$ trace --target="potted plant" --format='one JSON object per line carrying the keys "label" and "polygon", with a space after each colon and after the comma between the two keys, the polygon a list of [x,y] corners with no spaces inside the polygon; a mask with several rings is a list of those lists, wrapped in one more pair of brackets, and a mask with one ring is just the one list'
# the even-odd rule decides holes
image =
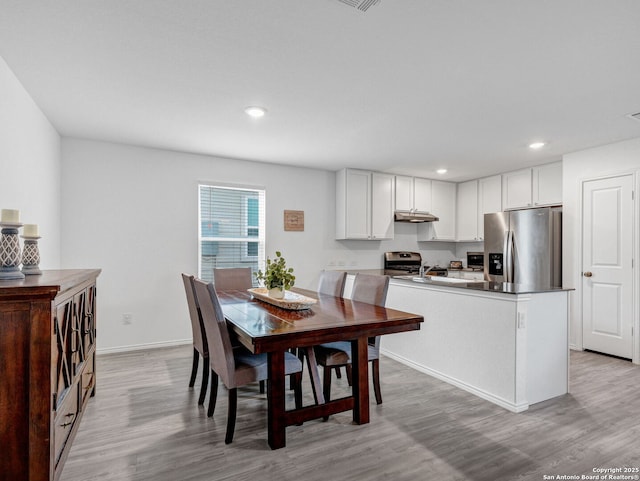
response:
{"label": "potted plant", "polygon": [[280,299],[284,298],[285,292],[293,286],[295,281],[295,276],[293,273],[293,268],[287,268],[285,259],[281,256],[281,252],[276,251],[276,257],[273,261],[267,257],[265,271],[257,270],[256,277],[257,280],[263,282],[268,291],[269,296]]}

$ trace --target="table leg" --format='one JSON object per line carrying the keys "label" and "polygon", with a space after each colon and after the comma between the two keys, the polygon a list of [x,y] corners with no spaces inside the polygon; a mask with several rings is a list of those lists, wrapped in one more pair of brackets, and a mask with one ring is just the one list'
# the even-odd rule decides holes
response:
{"label": "table leg", "polygon": [[319,376],[317,363],[313,347],[304,347],[305,355],[307,360],[307,364],[308,370],[310,374],[310,379],[316,405],[325,403],[325,399],[323,394],[322,387]]}
{"label": "table leg", "polygon": [[268,352],[268,369],[269,373],[268,388],[268,443],[272,450],[285,447],[286,443],[285,401],[285,381],[284,352]]}
{"label": "table leg", "polygon": [[369,422],[369,401],[368,378],[368,354],[367,337],[351,341],[352,353],[352,373],[353,379],[352,390],[354,398],[353,421],[358,424],[365,424]]}

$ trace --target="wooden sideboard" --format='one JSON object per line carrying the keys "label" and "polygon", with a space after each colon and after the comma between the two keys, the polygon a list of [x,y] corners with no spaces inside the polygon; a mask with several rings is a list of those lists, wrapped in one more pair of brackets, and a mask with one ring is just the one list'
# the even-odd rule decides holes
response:
{"label": "wooden sideboard", "polygon": [[96,280],[101,270],[44,270],[42,275],[31,275],[22,280],[0,280],[0,480],[54,481],[59,478],[88,399],[95,394],[96,381],[95,368],[96,333]]}

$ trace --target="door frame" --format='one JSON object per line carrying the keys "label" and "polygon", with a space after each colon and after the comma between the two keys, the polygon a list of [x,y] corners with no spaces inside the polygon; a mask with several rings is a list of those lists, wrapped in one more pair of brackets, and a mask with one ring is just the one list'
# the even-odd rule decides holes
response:
{"label": "door frame", "polygon": [[[639,264],[640,260],[640,220],[639,216],[640,212],[640,170],[631,170],[610,174],[579,179],[579,208],[580,218],[579,225],[580,229],[579,236],[579,252],[577,257],[578,261],[574,268],[578,268],[582,272],[583,265],[584,243],[583,233],[584,229],[584,183],[592,181],[602,180],[631,175],[633,188],[632,219],[632,244],[633,248],[632,299],[633,305],[632,310],[633,316],[632,325],[633,329],[632,350],[632,363],[640,364],[640,276]],[[584,351],[583,329],[584,325],[583,310],[583,289],[582,274],[579,275],[580,282],[576,282],[576,308],[579,314],[580,328],[577,337],[580,349]]]}

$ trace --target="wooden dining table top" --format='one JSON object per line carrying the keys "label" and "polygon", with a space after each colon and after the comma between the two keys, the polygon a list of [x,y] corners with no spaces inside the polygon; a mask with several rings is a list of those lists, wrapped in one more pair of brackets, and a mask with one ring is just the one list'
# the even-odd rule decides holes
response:
{"label": "wooden dining table top", "polygon": [[371,337],[386,334],[419,329],[424,319],[419,315],[343,298],[319,294],[313,291],[296,288],[295,292],[317,300],[309,309],[291,310],[275,306],[254,298],[247,290],[226,290],[218,292],[219,299],[225,315],[239,341],[254,353],[262,353],[297,346],[310,346],[340,340],[351,340],[357,337],[367,336]]}

